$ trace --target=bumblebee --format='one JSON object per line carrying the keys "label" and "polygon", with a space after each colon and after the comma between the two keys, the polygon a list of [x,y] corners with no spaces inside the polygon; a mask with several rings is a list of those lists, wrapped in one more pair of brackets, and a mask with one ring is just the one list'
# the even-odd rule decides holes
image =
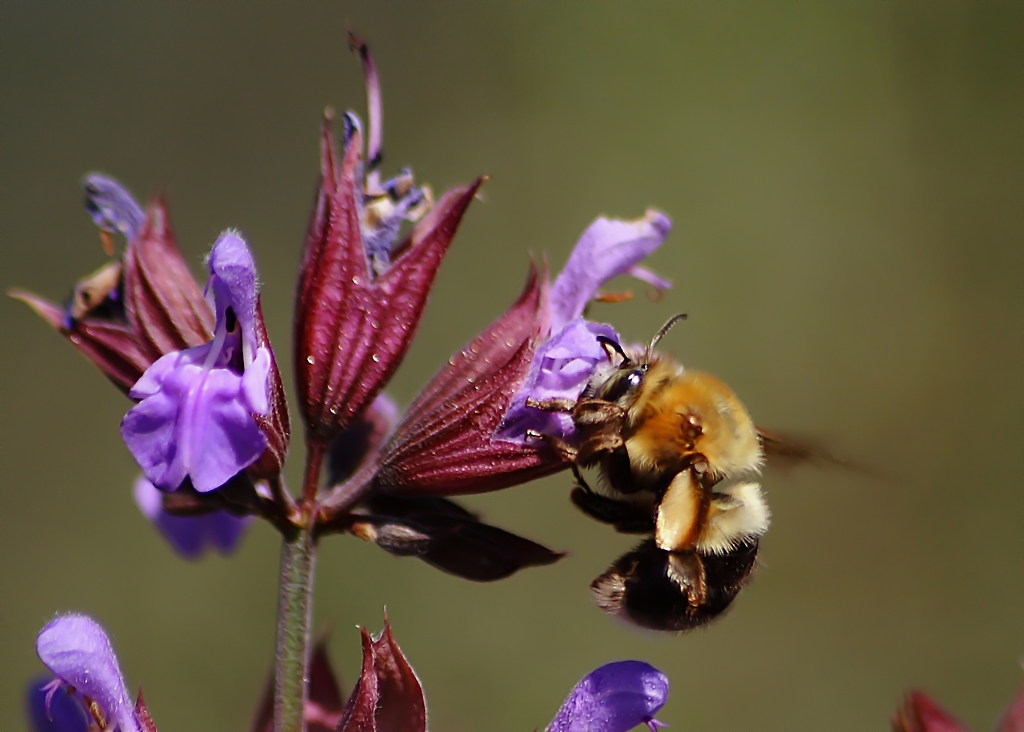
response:
{"label": "bumblebee", "polygon": [[[626,349],[611,339],[599,338],[609,356],[607,364],[597,370],[577,400],[528,400],[528,407],[571,414],[577,437],[573,444],[547,435],[531,435],[547,442],[567,461],[572,461],[576,484],[570,497],[580,510],[624,533],[651,534],[650,538],[622,557],[590,585],[597,604],[606,611],[641,626],[658,630],[679,631],[699,627],[725,610],[749,578],[755,565],[759,537],[768,529],[770,514],[756,478],[765,459],[761,434],[737,396],[724,383],[707,373],[686,369],[674,359],[655,350],[662,337],[686,315],[676,315],[661,328],[646,348]],[[597,467],[600,491],[592,490],[579,470]]]}

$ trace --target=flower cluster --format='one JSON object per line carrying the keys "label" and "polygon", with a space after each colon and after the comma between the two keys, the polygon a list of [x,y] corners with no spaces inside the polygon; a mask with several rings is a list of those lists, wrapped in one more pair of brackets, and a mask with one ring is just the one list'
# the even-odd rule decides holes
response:
{"label": "flower cluster", "polygon": [[[165,199],[157,195],[144,207],[112,177],[93,173],[83,180],[86,206],[111,261],[78,283],[64,306],[23,291],[13,291],[118,386],[131,402],[121,423],[121,437],[142,471],[133,491],[139,508],[180,555],[194,560],[210,549],[232,552],[253,517],[268,520],[286,542],[281,572],[299,571],[299,582],[282,582],[282,594],[296,587],[299,596],[282,600],[276,677],[255,728],[365,730],[426,729],[426,709],[419,683],[386,625],[379,638],[363,633],[363,670],[345,705],[322,649],[308,655],[309,596],[315,543],[328,534],[349,533],[397,555],[414,556],[448,573],[476,581],[495,581],[527,567],[551,564],[563,555],[485,522],[449,497],[507,488],[570,467],[563,455],[535,435],[573,441],[573,425],[565,416],[536,410],[533,399],[576,399],[607,356],[600,339],[619,339],[612,326],[584,319],[586,308],[609,279],[629,274],[660,290],[670,284],[640,265],[670,233],[669,218],[652,210],[636,222],[600,218],[587,228],[560,274],[552,282],[545,268],[530,267],[522,294],[508,309],[448,361],[403,412],[383,391],[411,345],[443,257],[485,177],[435,198],[406,168],[391,180],[380,181],[382,122],[377,70],[365,44],[352,38],[365,72],[369,104],[367,143],[358,116],[345,113],[340,150],[329,112],[321,129],[321,178],[304,245],[295,299],[293,350],[297,405],[306,451],[305,479],[298,497],[289,492],[282,475],[291,436],[291,421],[275,353],[264,325],[255,259],[241,232],[229,228],[217,238],[207,258],[205,286],[195,280],[175,242]],[[87,616],[64,615],[45,626],[37,641],[39,657],[55,677],[43,689],[32,687],[29,704],[38,729],[156,730],[141,696],[132,703],[105,632]],[[548,729],[618,732],[652,721],[667,695],[667,679],[647,664],[632,661],[606,665],[582,679]],[[289,705],[297,707],[303,719],[287,721]],[[124,238],[123,250],[115,256],[115,236]]]}
{"label": "flower cluster", "polygon": [[[30,720],[36,732],[86,732],[92,723],[105,732],[157,732],[141,694],[133,704],[108,636],[94,620],[82,615],[59,616],[44,627],[37,638],[37,654],[54,678],[38,680],[28,687],[27,698]],[[318,643],[312,654],[309,669],[310,694],[302,713],[308,732],[426,732],[428,711],[420,682],[398,645],[386,617],[383,631],[376,638],[362,628],[362,668],[348,700],[342,703],[343,694],[327,655],[325,642]],[[551,732],[625,732],[645,723],[654,732],[660,724],[653,717],[667,701],[668,678],[651,666],[638,660],[608,663],[587,675],[576,685],[547,729]],[[257,711],[253,726],[255,732],[272,731],[272,680]]]}

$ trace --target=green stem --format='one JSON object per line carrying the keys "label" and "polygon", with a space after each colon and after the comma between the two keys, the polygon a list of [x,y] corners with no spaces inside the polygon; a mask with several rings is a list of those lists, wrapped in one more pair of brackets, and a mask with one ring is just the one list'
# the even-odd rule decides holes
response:
{"label": "green stem", "polygon": [[308,691],[307,677],[312,609],[312,597],[316,548],[312,530],[313,522],[309,522],[294,535],[285,537],[282,545],[276,646],[274,732],[301,732],[305,731],[304,714]]}

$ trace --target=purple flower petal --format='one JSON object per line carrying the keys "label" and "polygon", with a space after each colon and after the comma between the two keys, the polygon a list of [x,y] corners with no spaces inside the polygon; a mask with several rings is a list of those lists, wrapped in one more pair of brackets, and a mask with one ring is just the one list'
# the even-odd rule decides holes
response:
{"label": "purple flower petal", "polygon": [[255,266],[245,243],[237,233],[229,230],[218,239],[208,261],[211,273],[208,289],[214,296],[217,318],[213,342],[160,357],[143,375],[128,394],[141,401],[122,420],[122,437],[147,477],[159,489],[175,490],[188,476],[199,493],[214,490],[259,459],[267,446],[267,439],[253,416],[267,414],[269,407],[268,385],[273,361],[268,347],[258,345],[257,329],[258,307]]}
{"label": "purple flower petal", "polygon": [[70,614],[56,618],[43,628],[37,637],[36,650],[41,661],[59,679],[96,703],[106,719],[108,730],[123,732],[141,732],[125,683],[107,635],[97,623],[86,616]]}
{"label": "purple flower petal", "polygon": [[256,271],[254,261],[248,247],[237,231],[229,230],[222,233],[214,245],[207,261],[211,276],[206,290],[213,290],[218,332],[225,321],[227,308],[232,309],[242,334],[243,347],[247,366],[255,359],[256,344],[255,325],[257,298]]}
{"label": "purple flower petal", "polygon": [[647,724],[653,732],[660,723],[652,718],[665,703],[668,692],[668,678],[648,663],[637,661],[621,661],[604,665],[584,677],[575,687],[548,728],[546,732],[626,732],[641,724]]}
{"label": "purple flower petal", "polygon": [[144,217],[143,209],[128,191],[116,179],[100,174],[94,173],[83,177],[82,185],[86,195],[85,205],[95,224],[104,231],[122,233],[128,241],[133,240],[142,224]]}
{"label": "purple flower petal", "polygon": [[147,477],[158,488],[174,490],[189,476],[198,492],[214,490],[257,460],[266,447],[266,439],[254,420],[243,387],[243,376],[227,368],[206,368],[195,361],[209,351],[209,345],[164,356],[151,367],[129,395],[144,400],[127,413],[121,425],[122,437]]}
{"label": "purple flower petal", "polygon": [[618,341],[618,336],[610,326],[577,318],[566,325],[539,348],[532,362],[526,380],[513,401],[497,434],[500,439],[523,440],[527,429],[568,439],[575,431],[570,415],[543,411],[526,406],[526,398],[543,399],[562,398],[576,400],[599,364],[607,360],[607,356],[597,337],[601,335]]}
{"label": "purple flower petal", "polygon": [[51,695],[49,691],[50,677],[36,678],[28,686],[26,696],[27,715],[32,732],[88,732],[88,719],[81,703],[71,695],[59,692]]}
{"label": "purple flower petal", "polygon": [[210,547],[225,555],[234,551],[250,522],[252,517],[236,517],[224,510],[197,516],[179,516],[168,513],[164,510],[163,493],[143,476],[139,476],[134,485],[133,492],[136,503],[141,511],[165,538],[177,554],[189,560],[200,559]]}
{"label": "purple flower petal", "polygon": [[[582,235],[558,278],[553,283],[551,296],[552,310],[552,328],[556,331],[569,322],[581,316],[587,303],[592,299],[601,285],[615,276],[628,273],[642,260],[652,253],[664,240],[671,228],[671,221],[663,214],[649,209],[644,217],[635,221],[612,220],[603,217],[596,220]],[[646,276],[641,278],[651,282]]]}

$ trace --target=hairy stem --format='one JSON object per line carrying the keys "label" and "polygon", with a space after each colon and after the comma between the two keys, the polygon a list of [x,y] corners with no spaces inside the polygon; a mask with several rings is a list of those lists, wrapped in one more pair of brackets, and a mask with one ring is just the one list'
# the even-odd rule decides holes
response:
{"label": "hairy stem", "polygon": [[313,534],[313,522],[310,521],[295,534],[284,537],[281,559],[276,646],[274,732],[301,732],[305,729],[304,713],[308,692],[307,670],[308,666],[316,546]]}

